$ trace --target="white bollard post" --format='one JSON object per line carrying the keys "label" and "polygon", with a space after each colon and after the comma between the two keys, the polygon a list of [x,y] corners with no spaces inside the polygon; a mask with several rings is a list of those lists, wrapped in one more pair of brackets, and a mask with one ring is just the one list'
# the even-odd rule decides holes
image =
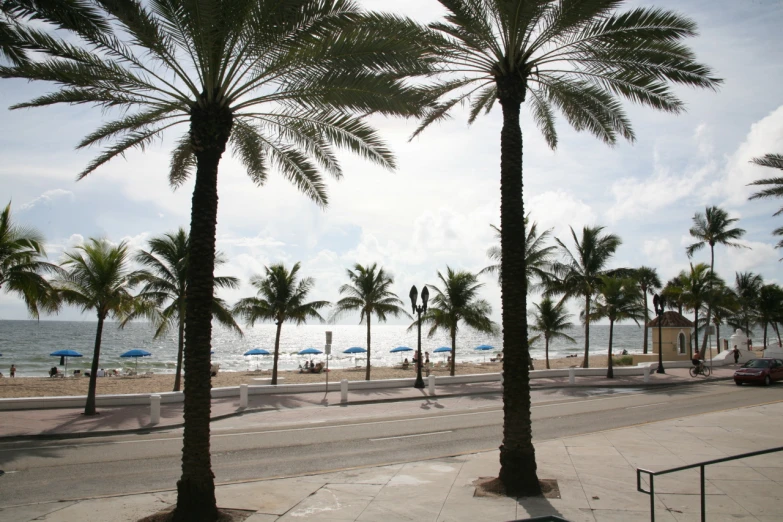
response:
{"label": "white bollard post", "polygon": [[649,366],[646,366],[644,370],[644,377],[643,379],[644,383],[648,383],[650,379],[651,369],[653,369]]}
{"label": "white bollard post", "polygon": [[150,397],[150,424],[158,424],[160,421],[160,414],[161,396],[157,394],[151,394]]}
{"label": "white bollard post", "polygon": [[343,378],[340,382],[341,400],[344,403],[348,401],[348,380]]}
{"label": "white bollard post", "polygon": [[248,384],[240,384],[239,388],[240,396],[240,401],[239,408],[247,408],[248,404]]}
{"label": "white bollard post", "polygon": [[574,383],[575,385],[575,368],[569,368],[569,384],[573,385]]}
{"label": "white bollard post", "polygon": [[434,375],[430,375],[429,377],[428,375],[428,382],[429,394],[431,395],[435,395],[435,377]]}

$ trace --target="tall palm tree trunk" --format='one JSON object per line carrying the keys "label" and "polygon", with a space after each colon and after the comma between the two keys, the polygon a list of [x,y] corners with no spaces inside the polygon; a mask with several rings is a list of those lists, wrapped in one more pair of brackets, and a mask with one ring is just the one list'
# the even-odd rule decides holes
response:
{"label": "tall palm tree trunk", "polygon": [[181,375],[184,347],[185,321],[185,316],[186,312],[184,308],[184,302],[179,305],[178,330],[178,350],[176,367],[175,382],[173,391],[180,391],[181,387]]}
{"label": "tall palm tree trunk", "polygon": [[764,321],[763,326],[763,341],[762,348],[766,350],[767,343],[768,323]]}
{"label": "tall palm tree trunk", "polygon": [[649,314],[648,305],[647,288],[643,289],[644,295],[644,312],[645,324],[643,336],[643,353],[646,354],[648,353],[648,330]]}
{"label": "tall palm tree trunk", "polygon": [[85,406],[84,415],[96,415],[96,397],[97,375],[99,364],[99,360],[103,327],[105,319],[105,316],[100,313],[98,315],[98,322],[94,346],[93,356],[87,398]]}
{"label": "tall palm tree trunk", "polygon": [[529,376],[529,355],[527,341],[525,254],[524,249],[525,239],[522,171],[522,135],[519,120],[521,103],[524,99],[524,86],[520,87],[514,81],[502,78],[497,80],[499,97],[503,113],[503,124],[501,132],[501,265],[502,323],[504,342],[503,373],[504,377],[503,396],[504,419],[503,428],[503,441],[500,447],[500,470],[499,477],[506,489],[506,494],[513,496],[531,496],[540,495],[541,491],[536,471],[535,451],[532,442],[532,427],[530,411]]}
{"label": "tall palm tree trunk", "polygon": [[585,300],[585,341],[584,358],[582,368],[589,368],[589,339],[590,321],[589,317],[590,311],[590,304],[591,302],[590,295],[586,295]]}
{"label": "tall palm tree trunk", "polygon": [[[711,299],[707,299],[707,313],[705,325],[705,331],[704,336],[702,342],[702,347],[701,351],[703,354],[706,350],[709,335],[708,334],[708,330],[711,323]],[[710,275],[714,277],[714,246],[711,245],[711,254]],[[709,290],[712,291],[712,281],[710,281],[709,286]]]}
{"label": "tall palm tree trunk", "polygon": [[367,352],[366,371],[365,380],[369,381],[371,374],[371,314],[368,312],[366,317],[367,323]]}
{"label": "tall palm tree trunk", "polygon": [[190,140],[196,157],[197,167],[191,213],[189,264],[187,278],[185,343],[185,388],[183,413],[185,421],[182,457],[182,475],[177,484],[177,505],[171,519],[175,522],[214,522],[218,516],[210,456],[210,431],[211,387],[210,364],[212,304],[218,198],[217,186],[218,166],[231,132],[232,118],[230,111],[215,104],[204,108],[195,103],[191,110]]}
{"label": "tall palm tree trunk", "polygon": [[545,335],[545,351],[546,369],[550,369],[549,356],[548,357],[549,337]]}
{"label": "tall palm tree trunk", "polygon": [[720,324],[716,324],[716,340],[717,352],[719,355],[721,350],[720,341]]}
{"label": "tall palm tree trunk", "polygon": [[[695,341],[692,345],[698,349],[698,338],[699,340],[698,333],[698,306],[696,306],[694,314],[695,314],[694,323],[694,337]],[[704,359],[704,353],[705,352],[701,351],[699,357],[700,359]],[[694,358],[692,352],[690,358]]]}
{"label": "tall palm tree trunk", "polygon": [[273,359],[272,379],[271,382],[272,385],[277,385],[278,369],[279,350],[279,346],[283,321],[279,319],[276,322],[276,332]]}
{"label": "tall palm tree trunk", "polygon": [[450,376],[455,376],[455,368],[456,346],[456,331],[453,327],[450,332],[451,342],[451,353],[450,372]]}
{"label": "tall palm tree trunk", "polygon": [[608,349],[607,374],[607,378],[614,378],[613,369],[613,358],[612,354],[613,338],[613,328],[614,320],[610,320],[609,342]]}

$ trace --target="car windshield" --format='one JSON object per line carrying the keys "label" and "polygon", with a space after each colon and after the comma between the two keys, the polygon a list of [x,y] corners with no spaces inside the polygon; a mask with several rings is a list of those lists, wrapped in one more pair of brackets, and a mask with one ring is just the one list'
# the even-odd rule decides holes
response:
{"label": "car windshield", "polygon": [[772,361],[759,359],[755,359],[747,362],[744,366],[746,368],[766,368],[770,367]]}

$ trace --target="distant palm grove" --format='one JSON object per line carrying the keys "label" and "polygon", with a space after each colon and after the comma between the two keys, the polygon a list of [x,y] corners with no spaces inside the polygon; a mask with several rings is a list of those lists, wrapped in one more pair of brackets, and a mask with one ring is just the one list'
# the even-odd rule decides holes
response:
{"label": "distant palm grove", "polygon": [[[12,107],[16,109],[56,105],[93,105],[114,117],[83,138],[78,148],[101,146],[99,154],[77,175],[81,180],[131,149],[143,149],[165,134],[178,138],[168,166],[160,165],[173,188],[194,180],[189,229],[162,232],[138,252],[104,238],[93,238],[65,252],[59,264],[48,261],[41,234],[13,221],[10,202],[0,217],[0,288],[20,296],[32,317],[55,313],[66,303],[97,315],[92,376],[84,414],[95,414],[95,377],[105,319],[146,319],[156,326],[156,336],[172,328],[178,331],[177,389],[184,372],[184,426],[181,477],[177,484],[177,504],[170,521],[218,521],[210,453],[210,354],[213,319],[237,331],[261,321],[276,324],[273,382],[277,382],[278,345],[286,325],[356,316],[367,326],[367,379],[371,378],[372,325],[392,317],[408,317],[405,288],[397,288],[394,276],[377,263],[348,265],[342,286],[332,288],[333,302],[313,298],[316,282],[299,263],[273,262],[249,279],[254,294],[227,304],[218,291],[242,285],[235,277],[215,277],[215,268],[227,260],[216,249],[219,172],[224,153],[231,152],[261,191],[271,173],[280,174],[320,208],[329,204],[324,176],[343,177],[338,155],[347,152],[391,170],[396,160],[367,115],[415,119],[421,123],[414,133],[437,132],[432,124],[467,106],[469,123],[498,105],[501,115],[499,172],[487,176],[487,183],[500,184],[499,244],[489,252],[489,266],[475,272],[445,265],[426,282],[434,298],[422,319],[430,335],[439,330],[449,333],[453,351],[460,328],[503,332],[504,415],[498,478],[508,496],[539,495],[530,410],[530,343],[561,337],[572,319],[565,305],[576,306],[585,334],[583,366],[589,366],[589,328],[594,320],[647,322],[649,294],[661,293],[670,307],[693,315],[697,328],[712,325],[748,329],[756,325],[780,339],[782,289],[752,273],[714,274],[714,259],[728,248],[742,248],[743,229],[721,208],[694,209],[687,258],[709,248],[710,263],[696,263],[663,285],[655,267],[617,267],[613,257],[623,240],[602,225],[587,226],[562,238],[539,230],[533,216],[526,216],[523,194],[523,118],[532,121],[550,148],[558,147],[556,113],[577,131],[586,131],[607,145],[636,137],[622,100],[674,115],[686,110],[675,89],[683,85],[715,92],[722,82],[685,44],[697,35],[697,24],[685,15],[648,6],[621,11],[624,0],[440,0],[445,18],[425,26],[409,18],[367,11],[347,0],[0,0],[0,78],[32,81],[53,85],[53,91]],[[480,272],[496,274],[501,293],[499,326],[491,321],[492,305],[481,297]],[[755,183],[767,187],[753,198],[781,197],[782,178],[767,178]],[[755,163],[780,170],[781,155],[768,154]],[[529,308],[528,295],[535,290],[543,299]]]}

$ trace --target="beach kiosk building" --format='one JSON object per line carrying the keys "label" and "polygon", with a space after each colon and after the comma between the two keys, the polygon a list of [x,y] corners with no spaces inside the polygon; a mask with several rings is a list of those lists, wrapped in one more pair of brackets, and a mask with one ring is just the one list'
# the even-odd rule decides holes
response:
{"label": "beach kiosk building", "polygon": [[[647,327],[652,329],[652,353],[656,355],[652,360],[656,360],[660,345],[663,350],[663,361],[686,361],[692,358],[691,336],[694,323],[676,311],[666,311],[660,316],[655,318],[647,323]],[[659,321],[661,321],[661,343],[659,344]]]}

